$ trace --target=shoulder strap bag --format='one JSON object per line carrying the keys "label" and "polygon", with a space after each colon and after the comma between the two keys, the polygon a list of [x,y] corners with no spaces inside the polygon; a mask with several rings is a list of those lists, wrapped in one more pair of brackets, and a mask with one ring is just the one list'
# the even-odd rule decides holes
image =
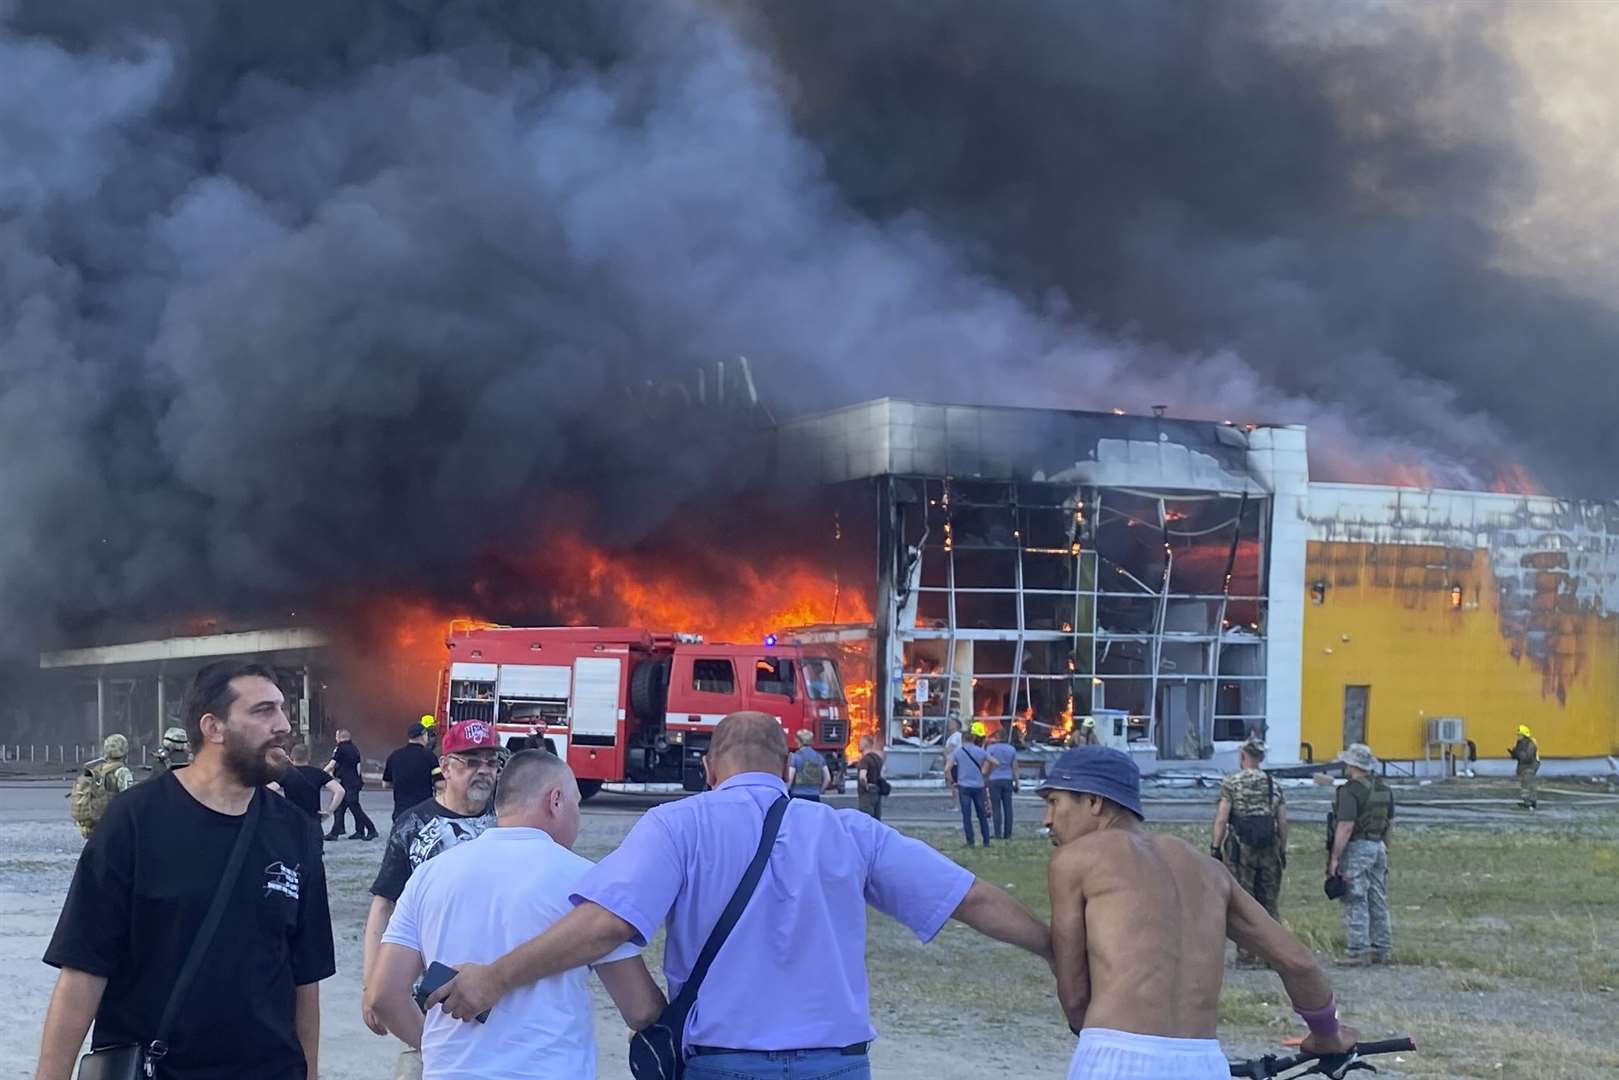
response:
{"label": "shoulder strap bag", "polygon": [[633,1035],[629,1050],[629,1067],[634,1080],[679,1080],[684,1074],[684,1030],[702,983],[717,954],[751,899],[761,878],[790,799],[784,794],[766,812],[761,839],[754,856],[720,918],[712,930],[689,977],[674,1000],[668,1004],[654,1024]]}
{"label": "shoulder strap bag", "polygon": [[259,790],[255,790],[204,920],[197,932],[172,988],[152,1040],[144,1044],[126,1044],[93,1050],[80,1060],[77,1080],[152,1080],[169,1051],[168,1037],[219,925],[257,829],[261,800],[267,796]]}

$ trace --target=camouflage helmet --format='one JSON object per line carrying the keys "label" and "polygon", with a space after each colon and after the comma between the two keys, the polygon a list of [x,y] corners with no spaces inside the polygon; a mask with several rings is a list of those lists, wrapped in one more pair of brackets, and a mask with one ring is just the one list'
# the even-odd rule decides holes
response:
{"label": "camouflage helmet", "polygon": [[120,733],[115,733],[105,737],[103,744],[103,753],[106,758],[115,760],[126,758],[128,753],[128,741],[126,736]]}
{"label": "camouflage helmet", "polygon": [[169,749],[186,749],[190,743],[186,730],[181,727],[175,726],[167,728],[163,733],[162,740],[165,747]]}

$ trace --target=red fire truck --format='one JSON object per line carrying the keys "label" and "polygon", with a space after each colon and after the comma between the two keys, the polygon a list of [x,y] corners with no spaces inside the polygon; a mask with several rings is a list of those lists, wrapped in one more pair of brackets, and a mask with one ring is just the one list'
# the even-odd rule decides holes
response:
{"label": "red fire truck", "polygon": [[719,719],[736,710],[757,710],[778,717],[790,740],[797,730],[809,729],[834,778],[841,780],[844,747],[849,734],[848,706],[835,661],[771,637],[758,645],[708,643],[695,634],[657,634],[641,628],[557,627],[452,627],[447,638],[448,661],[440,676],[437,712],[440,721],[483,720],[494,724],[507,745],[513,737],[537,737],[572,766],[584,797],[594,795],[604,782],[679,783],[692,792],[704,788],[702,760]]}

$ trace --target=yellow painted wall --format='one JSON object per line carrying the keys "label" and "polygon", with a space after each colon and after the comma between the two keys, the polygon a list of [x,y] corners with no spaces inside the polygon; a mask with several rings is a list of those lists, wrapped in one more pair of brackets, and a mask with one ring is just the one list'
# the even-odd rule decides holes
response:
{"label": "yellow painted wall", "polygon": [[[1367,739],[1378,756],[1409,759],[1422,757],[1424,716],[1461,715],[1481,758],[1504,758],[1520,723],[1531,725],[1544,757],[1582,757],[1619,753],[1619,623],[1614,616],[1577,608],[1569,597],[1558,595],[1560,574],[1530,575],[1536,589],[1530,614],[1502,618],[1501,593],[1486,552],[1410,544],[1310,541],[1307,554],[1301,735],[1321,761],[1337,754],[1342,742],[1345,686],[1368,685]],[[1528,656],[1523,633],[1525,621],[1550,634],[1550,654],[1544,661]],[[1316,582],[1325,582],[1325,598],[1318,604],[1313,594]],[[1462,585],[1461,606],[1453,604],[1453,585]]]}

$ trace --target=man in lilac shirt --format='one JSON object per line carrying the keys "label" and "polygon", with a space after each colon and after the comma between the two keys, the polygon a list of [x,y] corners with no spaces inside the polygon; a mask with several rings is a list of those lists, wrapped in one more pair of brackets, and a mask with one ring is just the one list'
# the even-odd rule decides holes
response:
{"label": "man in lilac shirt", "polygon": [[[851,1080],[869,1077],[865,1054],[872,1037],[865,959],[866,904],[901,920],[926,943],[953,917],[992,938],[1020,946],[1049,961],[1050,930],[1024,906],[934,850],[859,812],[793,799],[756,892],[714,962],[686,1026],[687,1078],[774,1076],[804,1080],[833,1075]],[[766,809],[786,792],[787,745],[779,722],[760,712],[730,714],[717,726],[704,766],[712,791],[651,809],[618,847],[582,878],[572,898],[577,907],[549,930],[488,965],[458,964],[460,975],[428,999],[461,1020],[473,1017],[516,988],[599,959],[628,940],[643,945],[667,923],[664,967],[670,996],[676,995],[758,846]]]}

